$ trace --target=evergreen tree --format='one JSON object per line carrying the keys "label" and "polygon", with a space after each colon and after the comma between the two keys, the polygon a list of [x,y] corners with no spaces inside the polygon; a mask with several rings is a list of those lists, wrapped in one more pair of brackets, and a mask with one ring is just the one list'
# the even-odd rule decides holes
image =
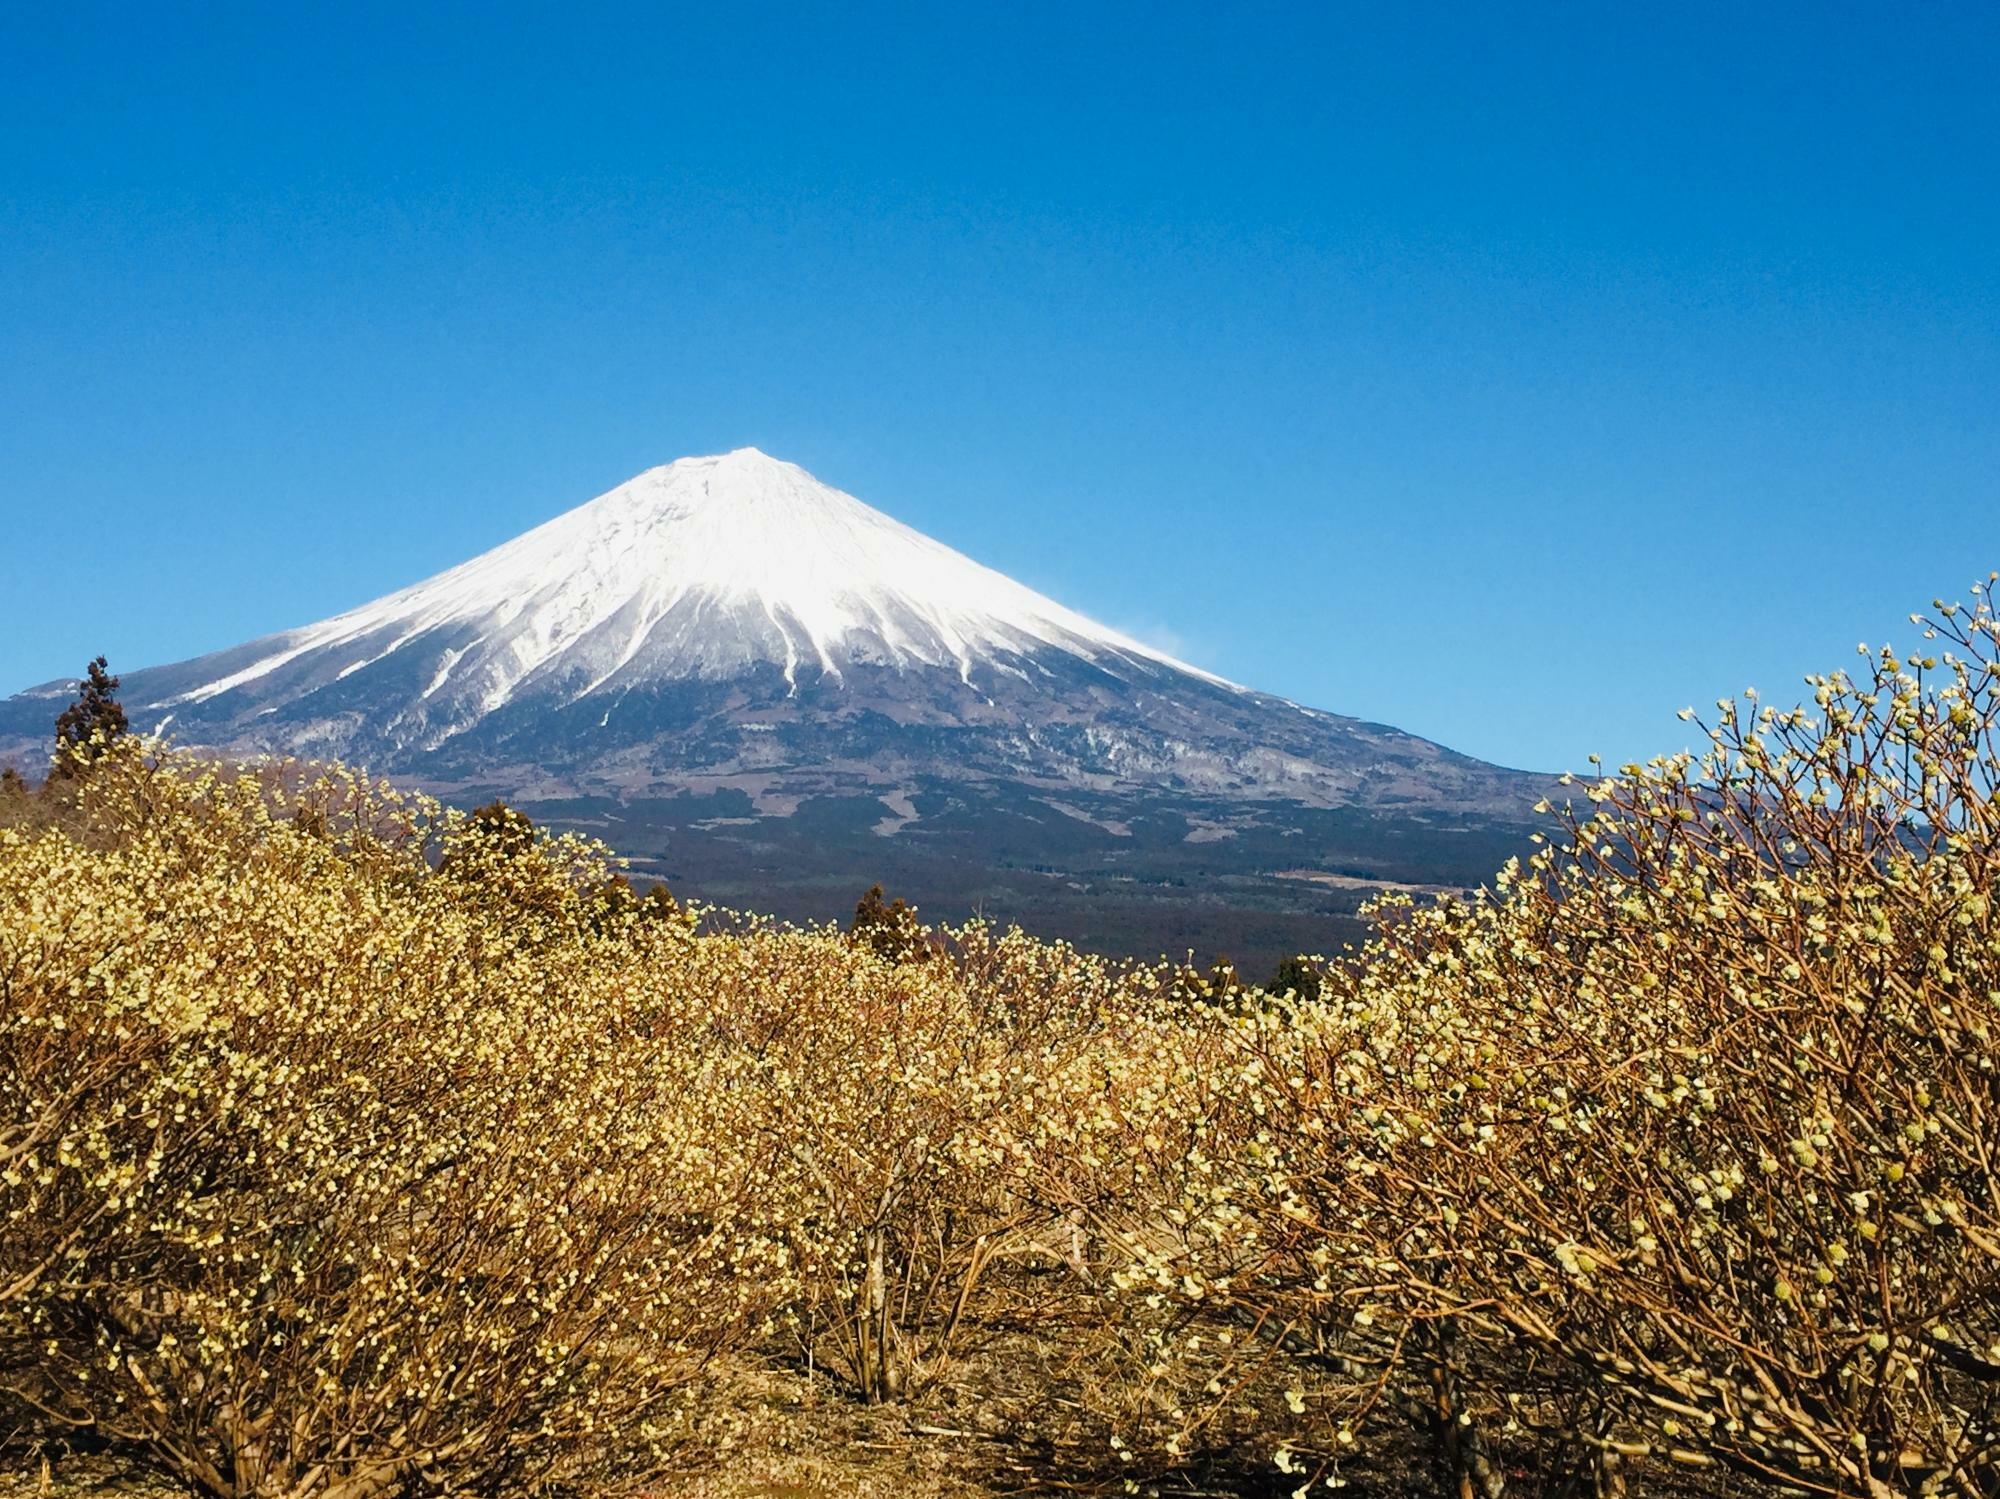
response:
{"label": "evergreen tree", "polygon": [[1298,1000],[1310,1002],[1318,1000],[1322,994],[1323,980],[1321,972],[1311,959],[1303,955],[1293,955],[1280,961],[1273,978],[1266,987],[1271,994],[1283,994],[1288,992]]}
{"label": "evergreen tree", "polygon": [[108,672],[106,656],[100,655],[88,665],[86,678],[77,683],[78,698],[58,716],[55,727],[55,754],[51,775],[65,780],[78,777],[107,752],[114,741],[128,732],[127,716],[116,696],[121,680]]}

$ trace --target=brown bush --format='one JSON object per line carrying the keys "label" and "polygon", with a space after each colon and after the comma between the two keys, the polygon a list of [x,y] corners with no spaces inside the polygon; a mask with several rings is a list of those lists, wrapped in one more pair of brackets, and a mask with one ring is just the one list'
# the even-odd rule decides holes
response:
{"label": "brown bush", "polygon": [[900,898],[886,899],[882,885],[877,883],[867,890],[857,904],[850,928],[850,939],[892,962],[920,962],[931,954],[926,935],[915,909]]}

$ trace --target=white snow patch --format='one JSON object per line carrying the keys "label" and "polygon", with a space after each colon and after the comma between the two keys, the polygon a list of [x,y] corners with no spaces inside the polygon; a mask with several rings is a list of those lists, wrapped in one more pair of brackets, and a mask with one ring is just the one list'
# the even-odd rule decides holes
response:
{"label": "white snow patch", "polygon": [[202,702],[258,679],[325,643],[317,639],[309,638],[302,643],[263,659],[237,672],[168,699],[169,704],[195,703]]}
{"label": "white snow patch", "polygon": [[428,699],[444,686],[451,674],[453,668],[464,654],[463,650],[447,648],[443,653],[433,677],[421,695],[423,699]]}

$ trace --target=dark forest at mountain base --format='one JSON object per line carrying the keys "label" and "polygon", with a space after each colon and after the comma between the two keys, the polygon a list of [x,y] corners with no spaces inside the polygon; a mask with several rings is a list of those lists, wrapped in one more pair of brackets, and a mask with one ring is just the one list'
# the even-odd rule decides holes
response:
{"label": "dark forest at mountain base", "polygon": [[926,920],[956,921],[975,914],[1110,956],[1232,958],[1247,975],[1264,976],[1282,957],[1301,952],[1333,954],[1363,934],[1358,911],[1371,898],[1393,888],[1464,889],[1484,884],[1509,856],[1528,852],[1531,825],[1475,816],[1189,801],[1164,806],[1064,789],[1040,795],[1016,784],[990,783],[981,795],[960,784],[925,783],[893,810],[877,795],[833,795],[801,801],[789,815],[760,815],[741,790],[623,802],[601,799],[522,802],[540,822],[601,838],[629,858],[634,876],[663,879],[683,898],[805,922],[847,919],[860,892],[876,880],[917,904]]}

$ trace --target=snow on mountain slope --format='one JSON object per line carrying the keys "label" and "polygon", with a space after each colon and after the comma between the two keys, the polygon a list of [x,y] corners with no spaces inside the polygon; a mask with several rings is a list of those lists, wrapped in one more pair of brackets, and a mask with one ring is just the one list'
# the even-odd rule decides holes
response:
{"label": "snow on mountain slope", "polygon": [[476,719],[505,705],[524,684],[565,676],[571,697],[585,697],[630,673],[652,679],[719,676],[762,659],[778,666],[793,686],[802,663],[839,678],[845,663],[952,668],[966,681],[977,663],[1019,673],[1021,658],[1044,648],[1069,652],[1113,672],[1134,659],[1208,676],[1068,610],[786,463],[749,448],[660,466],[472,561],[343,615],[273,638],[269,654],[166,700],[166,706],[200,703],[247,685],[310,653],[347,653],[350,674],[437,633],[469,636],[441,659],[423,694],[431,698],[454,682],[476,685]]}
{"label": "snow on mountain slope", "polygon": [[[812,921],[844,916],[865,885],[880,880],[941,918],[980,912],[1112,953],[1226,953],[1256,966],[1358,937],[1352,908],[1380,885],[1466,887],[1527,847],[1531,809],[1553,781],[1486,764],[1391,727],[1308,708],[1216,678],[1095,623],[764,453],[749,449],[657,467],[475,559],[344,614],[187,661],[150,667],[115,660],[132,724],[197,749],[339,760],[471,803],[501,794],[550,825],[599,835],[685,896]],[[76,686],[64,679],[0,701],[0,764],[45,768],[55,717]]]}
{"label": "snow on mountain slope", "polygon": [[[1533,801],[1525,779],[1392,729],[1308,709],[1226,682],[1106,628],[888,517],[796,467],[749,448],[659,466],[475,559],[352,611],[188,662],[125,672],[125,700],[136,724],[200,746],[339,758],[441,784],[538,785],[625,797],[740,782],[761,807],[786,808],[835,786],[899,796],[925,778],[957,785],[1172,793],[1320,806],[1508,807]],[[0,738],[32,745],[71,684],[57,683],[0,703]]]}

